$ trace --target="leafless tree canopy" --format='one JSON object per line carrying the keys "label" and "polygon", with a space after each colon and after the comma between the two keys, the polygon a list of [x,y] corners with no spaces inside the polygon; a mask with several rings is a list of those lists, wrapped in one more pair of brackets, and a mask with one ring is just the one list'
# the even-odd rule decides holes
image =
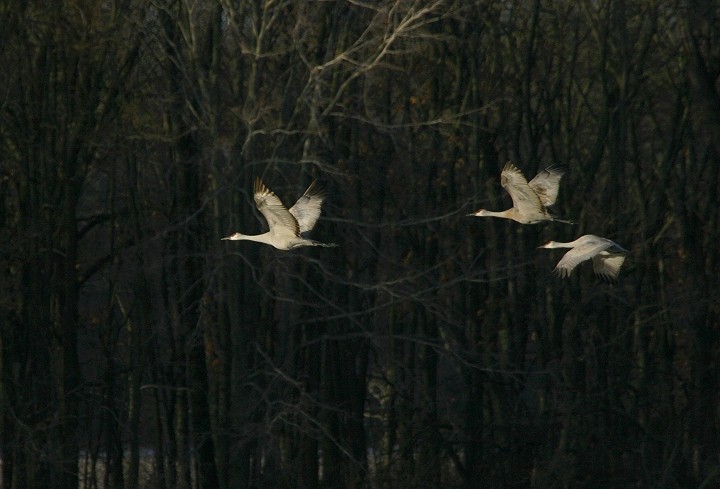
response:
{"label": "leafless tree canopy", "polygon": [[[389,0],[302,1],[298,0],[10,0],[0,3],[0,486],[5,489],[122,489],[661,488],[720,486],[720,280],[720,7],[696,0],[589,1]],[[341,246],[283,252],[256,243],[220,241],[231,232],[262,233],[264,222],[253,205],[252,182],[259,176],[288,204],[316,178],[328,190],[322,216],[310,237]],[[478,208],[505,209],[511,204],[498,179],[508,159],[529,176],[555,163],[567,168],[554,211],[577,224],[549,223],[524,226],[511,221],[466,217]],[[598,282],[588,264],[563,281],[551,275],[561,252],[536,248],[548,240],[569,241],[588,233],[608,237],[630,250],[617,284]]]}

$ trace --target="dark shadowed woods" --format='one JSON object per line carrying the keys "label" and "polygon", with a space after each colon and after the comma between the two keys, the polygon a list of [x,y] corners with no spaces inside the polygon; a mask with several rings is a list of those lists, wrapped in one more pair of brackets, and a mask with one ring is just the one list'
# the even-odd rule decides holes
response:
{"label": "dark shadowed woods", "polygon": [[[711,488],[720,484],[719,239],[720,139],[720,9],[693,1],[379,1],[81,0],[47,3],[7,1],[0,5],[0,405],[2,488],[308,488]],[[288,205],[316,178],[329,194],[313,238],[341,245],[284,252],[257,243],[220,241],[231,232],[260,233],[265,225],[252,200],[252,180],[259,175]],[[498,174],[508,159],[530,176],[553,163],[567,167],[555,212],[577,222],[522,226],[512,221],[465,217],[479,207],[499,210],[511,206]],[[550,273],[563,252],[536,248],[547,240],[570,241],[587,232],[610,238],[631,250],[616,285],[600,282],[584,262],[564,281]]]}

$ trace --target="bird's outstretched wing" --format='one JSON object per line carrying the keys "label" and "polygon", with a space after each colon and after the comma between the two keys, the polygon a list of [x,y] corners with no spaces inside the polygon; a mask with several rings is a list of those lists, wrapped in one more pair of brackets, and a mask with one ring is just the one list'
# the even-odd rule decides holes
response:
{"label": "bird's outstretched wing", "polygon": [[321,207],[326,195],[323,189],[313,181],[302,196],[298,200],[289,210],[289,213],[292,214],[297,222],[300,233],[312,230],[316,223],[321,213]]}
{"label": "bird's outstretched wing", "polygon": [[254,187],[254,198],[257,208],[263,215],[268,223],[271,233],[278,235],[299,236],[299,227],[298,222],[282,203],[278,197],[269,189],[265,185],[259,178],[256,177]]}
{"label": "bird's outstretched wing", "polygon": [[563,168],[556,166],[551,166],[536,175],[528,184],[530,188],[534,191],[543,205],[547,207],[553,205],[556,201],[558,194],[560,180],[566,172]]}
{"label": "bird's outstretched wing", "polygon": [[508,162],[503,169],[501,173],[501,185],[508,193],[512,199],[514,207],[522,214],[532,216],[538,213],[545,215],[546,211],[536,192],[530,187],[524,175],[512,162]]}
{"label": "bird's outstretched wing", "polygon": [[606,242],[596,239],[587,239],[582,243],[568,251],[558,263],[555,269],[555,273],[561,277],[568,277],[574,268],[580,263],[589,259],[594,258],[597,254],[611,246],[612,242]]}
{"label": "bird's outstretched wing", "polygon": [[625,259],[626,255],[623,253],[601,252],[601,253],[593,257],[593,268],[596,275],[610,282],[616,281],[620,271],[620,269]]}
{"label": "bird's outstretched wing", "polygon": [[596,275],[610,282],[616,281],[622,266],[629,251],[613,241],[606,238],[601,238],[606,242],[608,246],[604,248],[600,253],[593,258],[593,268]]}

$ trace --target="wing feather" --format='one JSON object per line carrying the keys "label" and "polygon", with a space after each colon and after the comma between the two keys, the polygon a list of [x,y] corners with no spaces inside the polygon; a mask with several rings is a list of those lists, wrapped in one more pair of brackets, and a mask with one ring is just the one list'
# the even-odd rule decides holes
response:
{"label": "wing feather", "polygon": [[558,194],[560,181],[562,177],[566,172],[563,168],[556,166],[550,166],[536,175],[528,184],[530,188],[534,191],[543,205],[547,207],[553,205],[556,201]]}
{"label": "wing feather", "polygon": [[528,216],[532,216],[538,214],[543,215],[548,214],[537,194],[529,185],[524,175],[512,162],[508,162],[503,169],[501,175],[501,185],[508,193],[512,199],[513,205],[520,213]]}
{"label": "wing feather", "polygon": [[320,216],[322,203],[326,195],[323,189],[313,181],[302,196],[298,200],[289,210],[289,213],[292,214],[297,222],[300,233],[306,232],[312,230]]}
{"label": "wing feather", "polygon": [[601,251],[611,246],[611,244],[600,241],[594,240],[588,240],[581,244],[569,250],[558,263],[554,271],[561,277],[568,277],[575,267],[582,262],[594,257]]}
{"label": "wing feather", "polygon": [[257,208],[263,215],[267,221],[270,229],[270,233],[279,236],[283,235],[288,236],[299,236],[299,227],[298,222],[282,203],[275,193],[268,189],[260,179],[256,177],[254,188],[254,198]]}
{"label": "wing feather", "polygon": [[615,281],[619,275],[620,269],[626,257],[625,253],[615,253],[604,251],[593,257],[593,267],[595,274],[611,282]]}

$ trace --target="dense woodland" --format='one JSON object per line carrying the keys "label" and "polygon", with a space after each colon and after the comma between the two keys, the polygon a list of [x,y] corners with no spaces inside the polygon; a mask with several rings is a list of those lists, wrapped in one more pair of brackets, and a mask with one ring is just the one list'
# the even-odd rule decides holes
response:
{"label": "dense woodland", "polygon": [[[707,488],[720,486],[719,194],[720,179],[720,6],[697,0],[507,0],[363,1],[239,0],[8,0],[0,3],[0,374],[2,489],[338,488]],[[259,243],[220,241],[231,232],[262,233],[266,224],[253,205],[252,182],[258,175],[289,205],[316,179],[329,195],[312,238],[340,245],[283,252]],[[529,176],[554,163],[567,167],[555,212],[577,223],[524,225],[502,219],[466,217],[479,206],[500,211],[512,203],[499,184],[499,172],[510,159]],[[617,284],[602,283],[584,262],[564,281],[551,274],[563,251],[536,249],[547,240],[570,241],[585,233],[609,237],[630,250]]]}

